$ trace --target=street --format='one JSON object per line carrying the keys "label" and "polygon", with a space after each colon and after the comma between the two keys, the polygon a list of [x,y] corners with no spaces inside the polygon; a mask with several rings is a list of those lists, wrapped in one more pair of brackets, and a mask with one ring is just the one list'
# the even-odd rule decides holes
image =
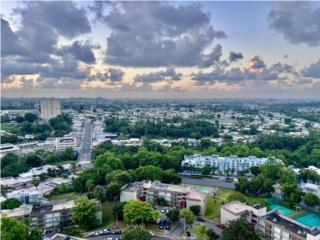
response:
{"label": "street", "polygon": [[86,120],[84,123],[84,129],[83,133],[82,144],[79,157],[79,164],[80,166],[87,165],[91,160],[92,141],[92,125],[91,120]]}
{"label": "street", "polygon": [[192,178],[185,176],[181,176],[182,180],[182,184],[196,185],[201,186],[206,186],[222,188],[230,189],[234,189],[235,187],[234,183],[221,181],[215,179],[205,178],[200,179],[196,178]]}

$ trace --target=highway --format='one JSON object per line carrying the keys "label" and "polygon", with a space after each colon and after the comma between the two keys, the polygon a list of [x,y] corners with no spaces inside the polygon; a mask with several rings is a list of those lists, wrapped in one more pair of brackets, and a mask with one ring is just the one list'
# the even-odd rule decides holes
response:
{"label": "highway", "polygon": [[81,167],[85,161],[87,164],[90,160],[91,162],[92,141],[92,125],[91,120],[86,120],[84,123],[84,129],[83,133],[82,144],[79,157],[79,163]]}
{"label": "highway", "polygon": [[185,176],[181,176],[182,180],[182,184],[192,185],[205,186],[215,187],[222,188],[230,189],[234,189],[235,187],[234,183],[221,181],[215,179],[207,178],[192,178]]}

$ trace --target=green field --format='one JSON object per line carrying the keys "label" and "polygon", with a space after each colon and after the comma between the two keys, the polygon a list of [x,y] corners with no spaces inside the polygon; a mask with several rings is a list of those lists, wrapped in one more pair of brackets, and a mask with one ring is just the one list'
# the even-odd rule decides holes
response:
{"label": "green field", "polygon": [[52,201],[63,200],[73,198],[78,198],[80,195],[79,194],[74,192],[70,192],[70,193],[57,194],[51,195],[48,197],[48,200]]}
{"label": "green field", "polygon": [[13,132],[17,130],[17,128],[15,124],[6,123],[2,123],[1,126],[1,130],[3,130],[9,132]]}

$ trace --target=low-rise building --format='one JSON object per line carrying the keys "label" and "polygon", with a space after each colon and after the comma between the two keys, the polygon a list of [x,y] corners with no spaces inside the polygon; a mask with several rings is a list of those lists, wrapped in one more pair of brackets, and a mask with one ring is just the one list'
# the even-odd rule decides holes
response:
{"label": "low-rise building", "polygon": [[271,211],[263,217],[264,221],[260,228],[260,232],[262,236],[266,239],[281,240],[320,240],[320,228],[318,227],[311,228],[304,225],[288,217],[287,217],[276,211]]}
{"label": "low-rise building", "polygon": [[170,205],[174,207],[181,208],[188,208],[193,205],[199,205],[201,214],[204,214],[206,207],[206,194],[200,192],[196,189],[191,187],[179,185],[167,184],[162,183],[158,181],[150,182],[152,181],[144,181],[138,182],[130,183],[121,188],[120,201],[123,202],[134,199],[138,199],[152,203],[153,205],[157,205],[159,199],[162,198]]}
{"label": "low-rise building", "polygon": [[12,144],[6,143],[8,144],[1,144],[0,147],[0,158],[1,158],[7,154],[8,153],[12,153],[18,155],[22,152],[21,151],[19,147],[13,144]]}
{"label": "low-rise building", "polygon": [[236,201],[226,204],[221,207],[220,220],[221,224],[227,225],[230,221],[234,221],[240,219],[240,218],[244,219],[249,223],[253,225],[256,228],[260,225],[263,220],[263,216],[267,214],[267,208],[260,205],[259,204],[251,206],[244,203],[237,201]]}
{"label": "low-rise building", "polygon": [[56,151],[61,152],[62,152],[67,148],[73,148],[71,149],[76,150],[77,148],[77,139],[73,137],[69,136],[65,137],[57,138],[56,141]]}
{"label": "low-rise building", "polygon": [[320,196],[320,186],[316,184],[308,183],[302,183],[301,182],[300,187],[304,192],[308,193],[312,193],[318,196],[319,198]]}

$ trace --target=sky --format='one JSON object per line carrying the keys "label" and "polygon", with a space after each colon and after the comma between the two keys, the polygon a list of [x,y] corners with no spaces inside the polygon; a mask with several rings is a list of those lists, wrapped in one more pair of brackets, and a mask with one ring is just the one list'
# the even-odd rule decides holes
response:
{"label": "sky", "polygon": [[167,2],[73,1],[35,1],[11,2],[1,1],[1,94],[5,97],[73,97],[140,98],[320,98],[320,2],[307,1],[303,2],[190,2],[173,1]]}

